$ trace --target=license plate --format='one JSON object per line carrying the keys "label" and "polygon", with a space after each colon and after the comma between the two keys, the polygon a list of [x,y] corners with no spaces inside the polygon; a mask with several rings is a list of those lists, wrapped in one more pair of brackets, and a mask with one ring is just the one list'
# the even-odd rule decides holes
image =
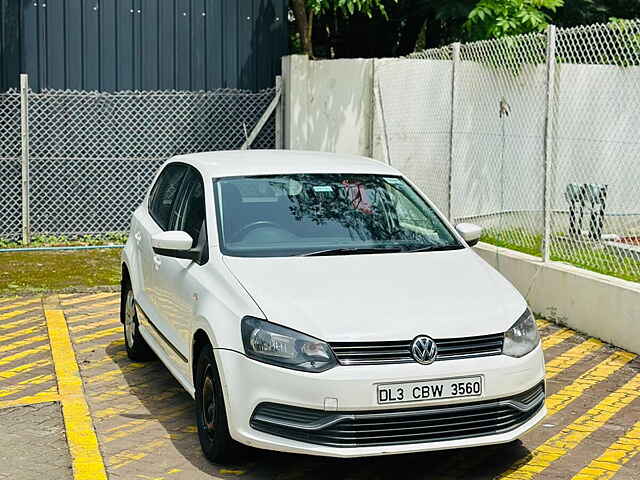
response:
{"label": "license plate", "polygon": [[474,376],[470,377],[465,377],[405,383],[381,384],[377,385],[377,400],[378,404],[386,404],[410,402],[434,400],[450,398],[473,397],[481,396],[483,392],[483,385],[482,376]]}

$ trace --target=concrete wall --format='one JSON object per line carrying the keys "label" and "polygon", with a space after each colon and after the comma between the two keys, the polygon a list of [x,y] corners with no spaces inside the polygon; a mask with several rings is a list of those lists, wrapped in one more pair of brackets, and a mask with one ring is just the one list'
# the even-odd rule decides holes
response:
{"label": "concrete wall", "polygon": [[504,249],[481,243],[475,250],[481,257],[504,275],[525,297],[534,312],[544,317],[633,352],[640,354],[640,284],[626,281],[595,273],[568,265],[556,262],[543,263],[538,258],[510,250]]}
{"label": "concrete wall", "polygon": [[287,149],[336,152],[371,156],[372,95],[372,59],[356,59],[313,61],[302,55],[283,56],[283,74],[285,115],[284,142]]}

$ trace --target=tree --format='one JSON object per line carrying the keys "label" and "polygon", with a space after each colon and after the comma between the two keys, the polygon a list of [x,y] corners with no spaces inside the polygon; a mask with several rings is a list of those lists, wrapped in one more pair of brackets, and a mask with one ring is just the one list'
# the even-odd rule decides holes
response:
{"label": "tree", "polygon": [[473,38],[479,39],[498,38],[510,35],[515,35],[544,30],[548,25],[551,19],[550,13],[555,13],[558,8],[564,6],[564,0],[480,0],[476,6],[470,13],[466,25]]}
{"label": "tree", "polygon": [[346,15],[353,15],[356,13],[361,13],[371,17],[374,11],[378,11],[385,15],[385,9],[383,4],[383,0],[291,0],[291,4],[298,33],[300,37],[303,52],[313,58],[313,33],[314,17],[321,14],[325,15],[330,14],[335,16],[339,14]]}

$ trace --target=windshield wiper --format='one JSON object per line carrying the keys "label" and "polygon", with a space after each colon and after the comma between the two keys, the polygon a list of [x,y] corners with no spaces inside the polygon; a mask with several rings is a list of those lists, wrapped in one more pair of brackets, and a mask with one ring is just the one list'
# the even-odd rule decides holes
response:
{"label": "windshield wiper", "polygon": [[433,245],[435,246],[419,247],[421,248],[410,249],[404,250],[409,253],[420,252],[442,251],[463,249],[464,247],[460,245]]}
{"label": "windshield wiper", "polygon": [[365,254],[388,253],[395,253],[403,251],[398,247],[363,247],[361,248],[339,248],[323,250],[303,254],[300,256],[320,256],[343,255]]}

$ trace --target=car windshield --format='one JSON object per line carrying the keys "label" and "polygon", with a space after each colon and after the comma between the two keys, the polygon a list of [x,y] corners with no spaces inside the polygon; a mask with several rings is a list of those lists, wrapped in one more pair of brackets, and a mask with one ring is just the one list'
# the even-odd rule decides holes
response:
{"label": "car windshield", "polygon": [[260,257],[311,255],[337,255],[459,249],[463,247],[434,211],[402,178],[367,174],[293,174],[283,175],[232,177],[214,180],[218,225],[222,253],[229,256]]}

